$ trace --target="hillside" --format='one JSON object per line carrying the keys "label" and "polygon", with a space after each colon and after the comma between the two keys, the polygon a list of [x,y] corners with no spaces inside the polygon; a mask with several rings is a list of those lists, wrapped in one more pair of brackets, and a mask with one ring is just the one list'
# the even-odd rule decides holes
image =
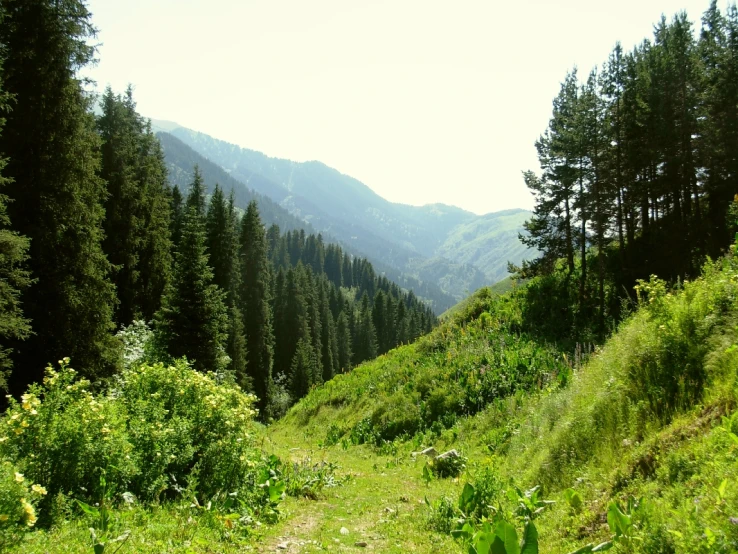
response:
{"label": "hillside", "polygon": [[521,243],[518,237],[524,222],[530,219],[531,213],[525,210],[516,209],[497,212],[478,217],[471,221],[454,227],[437,251],[438,255],[460,263],[473,265],[484,270],[487,284],[495,283],[503,279],[508,275],[507,266],[508,261],[514,262],[535,257],[534,251]]}
{"label": "hillside", "polygon": [[193,169],[196,164],[201,171],[207,193],[211,195],[216,183],[228,194],[233,189],[236,206],[244,210],[250,201],[256,200],[261,214],[267,226],[277,223],[283,231],[304,229],[308,233],[314,232],[310,224],[296,217],[267,197],[253,190],[231,176],[219,166],[200,155],[174,136],[165,132],[159,132],[157,136],[164,151],[168,177],[170,184],[178,186],[185,194],[193,178]]}
{"label": "hillside", "polygon": [[[679,291],[668,292],[657,279],[641,288],[649,300],[621,325],[617,333],[581,365],[571,365],[566,358],[521,335],[515,340],[503,330],[510,326],[509,310],[522,300],[519,293],[496,297],[484,291],[463,310],[419,343],[398,349],[312,392],[269,432],[275,446],[297,435],[304,450],[322,444],[321,457],[360,467],[359,478],[386,492],[371,497],[371,504],[354,514],[341,508],[330,511],[312,528],[332,530],[331,516],[342,516],[380,551],[460,552],[465,541],[446,542],[450,530],[461,529],[460,518],[479,531],[481,515],[493,516],[492,504],[521,531],[526,522],[534,518],[542,552],[567,554],[613,540],[616,552],[735,552],[738,536],[733,521],[738,509],[736,457],[738,354],[735,329],[738,264],[732,260],[707,265],[704,276]],[[457,448],[466,462],[458,480],[431,477],[430,485],[422,484],[426,457],[411,454],[431,445],[439,452]],[[541,498],[556,501],[534,516],[515,509],[520,491],[542,486]],[[303,540],[316,534],[295,529],[292,535]],[[362,495],[339,494],[361,504]],[[287,533],[288,524],[275,532]]]}
{"label": "hillside", "polygon": [[[268,197],[255,191],[172,135],[162,130],[177,125],[160,122],[156,126],[161,130],[156,134],[164,152],[169,181],[185,193],[193,179],[193,167],[198,164],[208,194],[212,193],[216,182],[228,194],[234,190],[236,207],[244,209],[251,199],[256,200],[266,226],[278,224],[283,231],[304,229],[307,234],[316,233],[313,226],[307,221],[298,217]],[[408,272],[397,269],[396,265],[378,261],[376,256],[372,260],[376,270],[408,291],[412,290],[416,295],[431,305],[436,313],[441,313],[457,302],[457,298],[448,294],[432,279],[426,273],[423,281],[415,276],[420,272]],[[445,269],[444,277],[448,279],[456,277],[463,279],[469,273],[474,281],[468,289],[473,291],[484,283],[480,272],[472,270],[471,266],[463,266],[445,261],[440,267]],[[339,242],[352,256],[367,257],[366,253],[358,248],[353,241],[338,240],[330,231],[322,233],[325,242]],[[392,252],[393,246],[381,239],[377,238],[377,243],[368,248],[374,252]],[[249,182],[265,182],[263,178],[254,175]],[[353,232],[351,228],[345,227],[343,235]],[[409,260],[410,253],[398,254]]]}
{"label": "hillside", "polygon": [[[205,508],[192,504],[189,524],[177,514],[177,504],[168,504],[151,514],[138,505],[113,512],[116,529],[129,528],[136,551],[155,551],[150,545],[169,543],[170,552],[255,551],[315,552],[361,548],[379,552],[485,552],[484,539],[503,532],[512,539],[503,553],[518,552],[519,536],[538,552],[562,554],[608,550],[631,553],[734,553],[738,539],[733,521],[738,510],[738,411],[738,337],[734,325],[738,312],[738,260],[726,259],[706,265],[703,276],[673,291],[656,279],[641,285],[642,304],[604,345],[586,359],[575,361],[521,329],[526,287],[499,296],[484,288],[447,322],[414,344],[403,346],[313,389],[276,425],[255,431],[263,453],[279,455],[266,462],[288,498],[268,504],[277,516],[257,532],[246,531],[249,522],[222,499]],[[47,531],[31,533],[18,552],[80,551],[89,539],[86,523],[66,522]],[[143,368],[126,376],[127,380],[144,377],[167,390],[158,378],[163,368]],[[460,455],[451,464],[433,456],[452,449]],[[49,407],[30,396],[25,400],[49,418]],[[111,397],[100,404],[110,413],[118,397]],[[206,522],[190,536],[186,529],[196,521]],[[179,366],[177,379],[191,379],[184,366]],[[15,404],[6,418],[23,411]],[[195,408],[175,405],[186,415]],[[430,446],[436,453],[419,453]]]}
{"label": "hillside", "polygon": [[228,174],[274,201],[321,232],[336,237],[340,242],[365,254],[371,259],[424,282],[433,283],[458,301],[481,286],[498,281],[505,276],[508,261],[518,264],[525,258],[533,257],[532,252],[521,245],[517,235],[522,229],[522,223],[532,215],[524,210],[515,210],[478,216],[456,207],[439,204],[412,206],[389,202],[375,193],[366,185],[319,162],[299,163],[267,156],[167,122],[162,122],[160,126],[208,159],[224,168]]}

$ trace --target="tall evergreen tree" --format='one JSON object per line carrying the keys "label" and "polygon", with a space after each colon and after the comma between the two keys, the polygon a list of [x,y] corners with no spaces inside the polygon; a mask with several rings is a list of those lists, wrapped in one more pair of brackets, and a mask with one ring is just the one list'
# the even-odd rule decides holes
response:
{"label": "tall evergreen tree", "polygon": [[260,218],[256,201],[251,201],[241,222],[239,261],[241,275],[239,287],[240,308],[244,318],[244,328],[247,340],[247,370],[253,382],[254,391],[259,399],[259,407],[263,414],[268,401],[268,392],[271,386],[273,361],[274,338],[272,324],[272,314],[270,304],[270,272],[265,231]]}
{"label": "tall evergreen tree", "polygon": [[202,175],[198,165],[195,165],[193,172],[193,179],[188,191],[185,206],[187,210],[193,210],[196,217],[204,218],[206,214],[206,209],[205,186]]}
{"label": "tall evergreen tree", "polygon": [[209,256],[209,264],[214,274],[214,281],[227,295],[229,306],[233,303],[239,278],[238,271],[238,233],[235,209],[230,200],[226,201],[222,190],[217,183],[207,209],[206,224],[207,244]]}
{"label": "tall evergreen tree", "polygon": [[105,183],[97,174],[100,165],[99,142],[88,98],[75,74],[92,60],[95,48],[87,42],[95,34],[87,8],[81,0],[5,0],[2,6],[6,16],[0,27],[0,40],[4,55],[4,85],[14,99],[0,143],[0,154],[8,159],[5,175],[14,181],[5,189],[10,201],[8,212],[14,230],[30,239],[29,268],[36,282],[24,300],[25,314],[32,321],[33,335],[19,346],[11,384],[15,391],[24,391],[28,383],[39,380],[48,361],[70,356],[78,369],[88,376],[103,376],[113,372],[119,362],[118,342],[111,335],[115,290],[109,279],[110,265],[101,248]]}
{"label": "tall evergreen tree", "polygon": [[182,226],[184,218],[184,199],[178,186],[176,184],[172,189],[170,205],[171,218],[170,223],[170,232],[172,240],[172,246],[175,251],[180,243]]}
{"label": "tall evergreen tree", "polygon": [[115,315],[117,323],[127,325],[140,316],[150,319],[159,306],[159,299],[166,285],[170,273],[169,193],[163,156],[159,145],[148,124],[138,115],[130,86],[123,97],[117,95],[108,87],[102,99],[102,114],[96,122],[103,142],[101,174],[108,184],[108,194],[105,204],[105,210],[103,250],[115,268],[112,279],[116,287],[119,302]]}
{"label": "tall evergreen tree", "polygon": [[[30,321],[24,317],[21,306],[20,295],[31,283],[29,273],[25,268],[29,243],[28,239],[11,230],[6,204],[8,198],[0,192],[0,391],[7,391],[7,382],[12,366],[12,348],[8,345],[14,341],[21,341],[28,337],[30,330]],[[0,158],[0,190],[9,185],[9,180],[1,175],[8,161]],[[7,111],[8,95],[0,89],[0,114]],[[5,118],[0,118],[0,133],[5,122]]]}
{"label": "tall evergreen tree", "polygon": [[168,183],[163,151],[158,139],[151,130],[151,122],[147,120],[141,140],[141,151],[142,161],[138,168],[141,182],[145,183],[144,223],[145,232],[139,258],[139,270],[140,288],[137,305],[141,316],[147,321],[151,321],[161,305],[161,299],[171,276],[173,260],[172,255],[172,244],[170,228],[171,220],[170,206],[171,200],[171,190]]}
{"label": "tall evergreen tree", "polygon": [[354,366],[364,361],[372,359],[377,356],[377,343],[376,332],[372,318],[371,303],[367,292],[364,292],[361,299],[361,307],[358,320],[356,323],[356,333],[354,343],[355,347],[354,358]]}
{"label": "tall evergreen tree", "polygon": [[338,371],[346,373],[352,369],[352,360],[353,356],[351,336],[351,331],[346,313],[342,310],[338,317],[336,325],[336,334],[338,350]]}
{"label": "tall evergreen tree", "polygon": [[297,344],[290,368],[290,387],[293,398],[297,399],[301,398],[307,394],[312,386],[321,383],[320,371],[315,351],[308,340],[301,338]]}
{"label": "tall evergreen tree", "polygon": [[156,317],[155,328],[160,341],[172,357],[186,356],[197,370],[204,371],[217,371],[225,369],[223,362],[227,338],[227,312],[225,304],[225,295],[213,282],[213,273],[208,263],[204,225],[194,206],[190,207],[185,215],[180,246],[176,253],[173,278],[162,301],[162,306]]}

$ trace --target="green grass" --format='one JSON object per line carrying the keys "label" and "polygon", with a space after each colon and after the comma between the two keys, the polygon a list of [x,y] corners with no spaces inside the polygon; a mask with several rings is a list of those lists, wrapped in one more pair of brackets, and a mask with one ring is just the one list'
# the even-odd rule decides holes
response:
{"label": "green grass", "polygon": [[[606,516],[613,500],[624,510],[637,499],[627,535],[617,539],[612,553],[733,553],[738,547],[738,484],[738,262],[728,259],[706,266],[704,276],[673,291],[657,280],[641,284],[642,305],[583,366],[572,366],[564,355],[520,331],[520,295],[480,291],[428,337],[393,351],[313,390],[278,423],[259,431],[256,443],[265,455],[275,453],[290,467],[312,467],[326,461],[333,470],[321,487],[300,489],[314,473],[294,474],[290,487],[294,495],[279,503],[276,523],[229,525],[222,509],[209,513],[180,499],[129,508],[119,504],[112,514],[116,531],[131,529],[131,537],[119,552],[328,552],[355,552],[363,548],[379,552],[466,552],[466,546],[449,535],[459,518],[504,517],[521,531],[523,520],[509,492],[541,484],[543,497],[555,501],[536,518],[541,553],[567,554],[585,545],[612,539]],[[91,552],[89,537],[90,518],[72,510],[50,529],[30,532],[15,552]],[[438,452],[455,448],[467,459],[460,477],[424,480],[425,457],[412,454],[432,445]],[[486,495],[473,513],[460,511],[459,498],[467,482]],[[571,505],[566,498],[572,489],[581,497],[582,505]]]}

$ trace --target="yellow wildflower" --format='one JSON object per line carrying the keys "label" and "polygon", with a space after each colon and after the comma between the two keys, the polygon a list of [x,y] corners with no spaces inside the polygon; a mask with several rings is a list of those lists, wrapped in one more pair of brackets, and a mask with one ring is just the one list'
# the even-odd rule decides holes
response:
{"label": "yellow wildflower", "polygon": [[21,503],[25,512],[26,516],[26,524],[30,527],[34,525],[37,519],[34,508],[31,504],[27,502],[25,498],[21,499]]}
{"label": "yellow wildflower", "polygon": [[23,482],[24,480],[24,475],[18,472],[15,472],[15,481],[19,483]]}
{"label": "yellow wildflower", "polygon": [[37,484],[33,484],[31,488],[33,492],[42,496],[44,496],[47,494],[47,490],[43,487]]}

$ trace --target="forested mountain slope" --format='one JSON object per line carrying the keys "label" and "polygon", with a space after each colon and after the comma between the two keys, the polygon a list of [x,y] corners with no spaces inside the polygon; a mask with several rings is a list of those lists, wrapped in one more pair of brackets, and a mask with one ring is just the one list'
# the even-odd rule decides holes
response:
{"label": "forested mountain slope", "polygon": [[[233,190],[236,207],[243,210],[250,200],[256,200],[265,225],[278,224],[282,231],[303,230],[308,234],[317,233],[312,225],[306,220],[295,215],[268,197],[255,191],[169,133],[160,130],[157,135],[164,153],[169,179],[172,185],[177,185],[184,194],[192,182],[194,166],[199,167],[206,192],[210,195],[217,183],[227,193]],[[456,298],[443,291],[432,278],[421,280],[415,277],[416,273],[399,270],[396,265],[374,261],[374,266],[377,271],[407,290],[413,290],[418,297],[429,303],[436,313],[440,313],[457,302]],[[463,290],[473,291],[485,284],[478,271],[474,271],[471,267],[459,268],[454,264],[445,261],[444,266],[451,266],[444,275],[461,276],[471,275],[473,281],[464,284]],[[333,233],[325,231],[321,233],[325,242],[338,242],[352,255],[360,257],[368,256],[350,240],[338,240]],[[369,246],[372,251],[388,253],[395,250],[400,259],[411,260],[410,253],[394,247],[383,239],[375,238],[376,242]],[[250,183],[267,181],[262,177],[257,175],[250,177]],[[352,228],[342,227],[345,233],[353,233]],[[161,129],[161,122],[156,126]],[[171,124],[165,128],[171,128]]]}
{"label": "forested mountain slope", "polygon": [[366,254],[375,262],[392,267],[406,275],[434,284],[458,300],[483,285],[493,283],[505,276],[508,261],[519,265],[523,259],[535,257],[535,251],[521,245],[517,239],[524,220],[532,214],[522,210],[514,211],[517,215],[502,212],[479,216],[453,206],[435,204],[417,207],[389,202],[359,181],[319,162],[299,163],[267,156],[257,151],[246,149],[164,121],[161,126],[213,162],[221,166],[232,176],[270,198],[300,218],[310,222],[317,230],[335,237],[344,244]]}
{"label": "forested mountain slope", "polygon": [[165,156],[168,180],[172,186],[177,185],[185,194],[193,178],[193,169],[197,165],[200,169],[207,194],[212,194],[215,184],[219,184],[222,189],[228,192],[233,190],[236,206],[244,210],[250,201],[255,200],[258,204],[260,213],[266,225],[278,224],[283,231],[304,229],[308,233],[314,232],[312,226],[307,222],[291,214],[268,197],[255,191],[233,177],[216,164],[196,152],[171,134],[160,131],[157,136]]}

